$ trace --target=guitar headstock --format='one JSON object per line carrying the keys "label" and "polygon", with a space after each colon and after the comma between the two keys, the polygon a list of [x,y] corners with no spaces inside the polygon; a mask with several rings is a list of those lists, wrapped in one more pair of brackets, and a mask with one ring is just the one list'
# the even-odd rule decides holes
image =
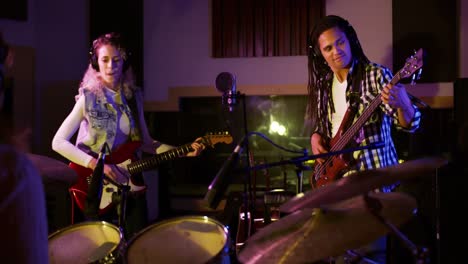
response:
{"label": "guitar headstock", "polygon": [[[416,73],[416,71],[420,70],[423,65],[423,58],[424,52],[422,48],[419,49],[419,50],[414,53],[415,54],[406,59],[404,67],[397,73],[399,75],[400,79],[407,78]],[[417,77],[413,77],[413,82],[415,78]],[[416,78],[419,79],[419,77]]]}
{"label": "guitar headstock", "polygon": [[212,132],[208,133],[204,136],[203,137],[203,143],[207,146],[213,147],[216,144],[221,143],[230,144],[233,142],[233,138],[232,137],[227,130],[222,132]]}

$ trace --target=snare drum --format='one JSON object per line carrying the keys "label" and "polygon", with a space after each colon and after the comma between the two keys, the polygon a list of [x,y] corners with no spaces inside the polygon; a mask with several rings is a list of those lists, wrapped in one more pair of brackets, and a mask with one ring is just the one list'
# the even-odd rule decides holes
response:
{"label": "snare drum", "polygon": [[217,221],[205,216],[185,216],[166,220],[152,225],[142,230],[129,241],[125,255],[126,263],[131,264],[162,263],[229,263],[229,236],[227,228]]}
{"label": "snare drum", "polygon": [[73,225],[57,231],[50,235],[48,239],[49,263],[72,263],[76,264],[95,263],[115,263],[121,259],[122,251],[124,246],[123,237],[118,227],[109,223],[101,221],[95,222],[85,222]]}

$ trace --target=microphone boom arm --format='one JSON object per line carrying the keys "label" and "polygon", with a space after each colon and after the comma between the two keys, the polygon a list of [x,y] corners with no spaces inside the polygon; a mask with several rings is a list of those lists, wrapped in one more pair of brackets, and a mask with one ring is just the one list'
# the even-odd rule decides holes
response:
{"label": "microphone boom arm", "polygon": [[330,152],[314,155],[310,155],[293,158],[289,160],[282,160],[282,161],[265,164],[261,164],[256,166],[250,167],[249,170],[261,170],[272,167],[285,165],[288,164],[300,164],[306,161],[310,160],[314,160],[320,158],[343,154],[361,150],[365,149],[369,149],[380,148],[384,146],[384,142],[376,142],[366,146],[362,146],[354,148],[345,149],[343,150]]}

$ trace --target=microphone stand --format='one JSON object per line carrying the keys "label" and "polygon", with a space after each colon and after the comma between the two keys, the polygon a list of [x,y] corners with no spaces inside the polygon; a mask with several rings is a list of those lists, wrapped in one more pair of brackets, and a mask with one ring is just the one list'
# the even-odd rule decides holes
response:
{"label": "microphone stand", "polygon": [[260,170],[277,166],[282,166],[286,164],[294,164],[296,167],[295,171],[297,177],[296,194],[303,193],[303,171],[305,167],[302,163],[309,160],[314,160],[319,158],[332,156],[335,155],[339,155],[364,149],[370,149],[383,147],[385,145],[381,142],[376,142],[378,143],[373,143],[369,145],[353,148],[346,149],[339,151],[330,152],[316,155],[310,155],[306,156],[298,157],[288,160],[282,160],[278,162],[275,162],[267,164],[262,164],[257,166],[251,167],[247,170]]}
{"label": "microphone stand", "polygon": [[253,167],[249,167],[249,170],[260,170],[277,166],[288,164],[295,164],[300,171],[304,167],[302,163],[309,160],[314,160],[320,158],[343,154],[365,149],[369,149],[380,148],[384,146],[384,143],[380,142],[376,142],[366,146],[362,146],[354,148],[342,149],[344,150],[330,152],[314,155],[307,155],[290,159],[291,160],[282,160],[282,161],[265,164],[258,165]]}
{"label": "microphone stand", "polygon": [[[253,213],[255,212],[255,206],[256,194],[252,194],[251,177],[251,171],[247,170],[246,174],[244,176],[244,180],[243,209],[244,209],[243,213],[244,217],[243,219],[245,227],[251,226],[252,228],[251,233],[255,232],[255,229]],[[246,99],[244,94],[237,92],[237,96],[241,97],[243,114],[244,131],[243,142],[245,149],[245,157],[247,166],[251,167],[250,161],[251,159],[251,154],[249,148],[249,142],[248,135],[247,122]],[[249,236],[249,228],[244,228],[244,235],[246,241]]]}
{"label": "microphone stand", "polygon": [[117,202],[117,208],[118,224],[120,232],[126,236],[125,230],[126,212],[126,208],[128,193],[130,190],[130,186],[119,183],[114,180],[106,175],[105,176],[108,181],[109,181],[118,188],[118,189],[117,193],[113,193],[112,198],[113,202]]}
{"label": "microphone stand", "polygon": [[104,166],[106,155],[106,151],[107,143],[105,143],[102,148],[99,154],[95,168],[93,171],[92,176],[89,182],[88,191],[86,198],[86,204],[84,212],[85,216],[87,220],[97,220],[99,217],[99,210],[102,194],[103,180],[104,170]]}

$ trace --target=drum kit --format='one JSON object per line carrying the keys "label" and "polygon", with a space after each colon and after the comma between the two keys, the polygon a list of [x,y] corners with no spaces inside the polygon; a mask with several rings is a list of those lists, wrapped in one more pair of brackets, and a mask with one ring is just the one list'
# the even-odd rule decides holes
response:
{"label": "drum kit", "polygon": [[79,223],[53,233],[49,237],[49,263],[74,263],[78,264],[93,263],[115,263],[138,264],[161,263],[229,263],[229,234],[227,228],[218,221],[205,216],[184,216],[163,221],[149,226],[141,231],[127,242],[123,237],[121,230],[115,225],[102,221],[92,221]]}
{"label": "drum kit", "polygon": [[204,216],[186,216],[174,218],[153,224],[142,230],[128,241],[124,240],[121,230],[116,226],[103,221],[92,221],[79,223],[57,231],[49,235],[49,253],[50,263],[126,263],[131,264],[162,263],[314,263],[343,255],[347,252],[351,255],[359,254],[354,250],[384,235],[394,233],[408,249],[420,260],[426,257],[427,249],[416,246],[397,229],[412,217],[417,209],[417,201],[407,194],[395,192],[389,193],[375,192],[379,187],[428,175],[448,162],[444,158],[430,157],[403,162],[394,166],[355,173],[324,186],[278,201],[277,206],[284,215],[251,235],[236,254],[236,260],[232,261],[232,248],[228,228],[217,220]]}
{"label": "drum kit", "polygon": [[[387,193],[374,191],[380,187],[402,181],[410,180],[416,177],[431,175],[434,171],[448,162],[443,158],[435,157],[407,161],[394,166],[360,172],[347,176],[325,186],[295,196],[280,206],[280,211],[289,214],[284,217],[263,228],[249,237],[238,255],[240,263],[311,263],[327,260],[347,254],[351,256],[360,254],[353,250],[369,243],[386,234],[393,233],[414,256],[418,263],[427,263],[427,248],[418,247],[405,237],[397,228],[409,220],[417,210],[417,203],[414,198],[404,193],[395,192]],[[369,259],[367,263],[377,263]],[[366,256],[357,256],[364,259]]]}

